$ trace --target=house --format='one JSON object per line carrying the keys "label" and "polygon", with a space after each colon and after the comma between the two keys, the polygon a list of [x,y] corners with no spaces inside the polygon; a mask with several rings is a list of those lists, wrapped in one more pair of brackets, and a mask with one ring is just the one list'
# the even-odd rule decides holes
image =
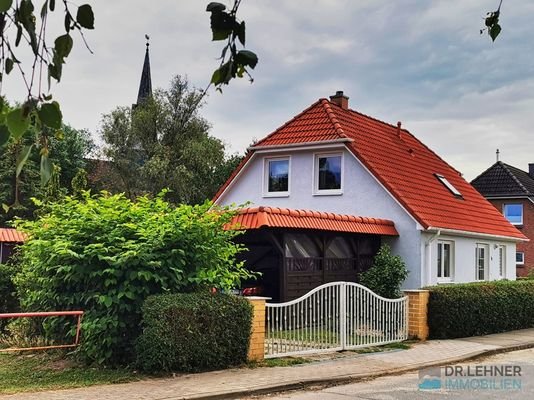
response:
{"label": "house", "polygon": [[280,300],[295,298],[321,283],[339,279],[356,281],[359,273],[368,269],[381,243],[388,243],[394,252],[403,258],[410,272],[404,288],[416,288],[441,283],[502,279],[515,279],[515,244],[528,239],[511,224],[453,168],[399,124],[392,125],[350,109],[347,96],[338,91],[330,100],[320,99],[272,133],[249,148],[246,157],[214,197],[214,203],[221,205],[252,203],[241,212],[234,222],[247,231],[241,240],[249,249],[246,261],[249,268],[263,272],[263,281],[268,295]]}
{"label": "house", "polygon": [[[473,180],[471,184],[487,199],[517,228],[530,239],[534,238],[534,163],[529,164],[528,172],[502,162],[498,161]],[[518,243],[516,254],[516,270],[517,276],[526,276],[534,266],[534,241]]]}
{"label": "house", "polygon": [[13,253],[15,247],[19,244],[23,243],[25,238],[23,234],[14,229],[10,228],[0,228],[0,264],[7,262],[10,257]]}

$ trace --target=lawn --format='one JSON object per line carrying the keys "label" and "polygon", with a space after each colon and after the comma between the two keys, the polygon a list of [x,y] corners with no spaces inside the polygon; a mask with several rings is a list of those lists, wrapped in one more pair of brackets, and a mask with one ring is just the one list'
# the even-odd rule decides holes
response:
{"label": "lawn", "polygon": [[17,355],[5,353],[0,353],[0,394],[7,394],[23,392],[71,388],[102,384],[130,382],[143,378],[133,371],[125,369],[111,369],[99,367],[95,368],[83,366],[61,353],[45,353]]}

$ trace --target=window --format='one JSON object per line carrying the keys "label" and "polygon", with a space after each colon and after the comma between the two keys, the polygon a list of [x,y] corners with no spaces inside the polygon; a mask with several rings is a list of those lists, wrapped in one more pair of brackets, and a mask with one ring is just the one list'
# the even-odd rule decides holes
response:
{"label": "window", "polygon": [[269,196],[289,196],[289,183],[290,157],[285,157],[283,158],[271,158],[265,160],[265,164],[264,195]]}
{"label": "window", "polygon": [[341,194],[342,188],[342,168],[343,158],[342,154],[325,154],[321,155],[316,155],[315,160],[314,192],[317,194]]}
{"label": "window", "polygon": [[454,187],[443,175],[435,173],[436,178],[455,196],[459,198],[463,198],[462,194],[459,191],[459,190]]}
{"label": "window", "polygon": [[499,274],[499,275],[502,279],[506,277],[506,246],[502,245],[499,245],[497,249],[498,254]]}
{"label": "window", "polygon": [[453,271],[453,242],[445,241],[438,241],[437,246],[437,275],[438,281],[446,281],[452,279]]}
{"label": "window", "polygon": [[475,250],[476,272],[475,271],[476,276],[476,280],[487,280],[488,260],[489,245],[485,244],[477,244]]}
{"label": "window", "polygon": [[292,258],[315,258],[320,257],[320,250],[317,245],[314,241],[313,238],[306,234],[302,233],[289,233],[284,235],[285,243],[285,257]]}
{"label": "window", "polygon": [[508,219],[509,222],[515,225],[522,225],[523,223],[523,205],[521,204],[504,204],[503,208],[503,212],[504,216]]}
{"label": "window", "polygon": [[524,265],[524,252],[518,252],[520,251],[516,252],[516,264],[522,265],[523,263]]}

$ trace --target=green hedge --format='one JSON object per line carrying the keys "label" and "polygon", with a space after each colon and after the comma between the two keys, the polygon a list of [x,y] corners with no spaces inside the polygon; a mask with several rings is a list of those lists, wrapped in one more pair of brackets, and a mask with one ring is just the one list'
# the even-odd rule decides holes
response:
{"label": "green hedge", "polygon": [[482,335],[534,327],[534,281],[495,281],[490,282],[449,285],[445,286],[429,287],[430,295],[428,309],[428,321],[431,339],[439,339],[465,337]]}
{"label": "green hedge", "polygon": [[[0,313],[10,313],[19,311],[19,303],[16,294],[16,289],[12,279],[19,269],[14,265],[0,263]],[[10,320],[4,319],[0,319],[0,334],[3,333],[5,327]]]}
{"label": "green hedge", "polygon": [[231,295],[206,293],[191,293],[187,294],[170,294],[151,296],[145,302],[142,309],[143,321],[143,331],[137,341],[136,349],[138,366],[146,372],[172,371],[193,372],[226,368],[244,363],[247,359],[253,313],[251,305],[246,299]]}

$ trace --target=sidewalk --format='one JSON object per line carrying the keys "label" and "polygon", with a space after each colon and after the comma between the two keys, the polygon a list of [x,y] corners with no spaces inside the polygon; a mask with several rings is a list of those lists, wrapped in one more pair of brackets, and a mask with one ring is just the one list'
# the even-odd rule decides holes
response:
{"label": "sidewalk", "polygon": [[247,369],[235,369],[195,374],[182,375],[174,378],[146,380],[132,383],[88,387],[84,388],[0,396],[0,400],[68,400],[72,399],[83,400],[161,400],[235,398],[253,394],[300,388],[310,385],[338,383],[419,369],[426,366],[451,364],[482,355],[534,347],[534,329],[525,329],[506,333],[454,340],[434,340],[414,345],[411,349],[367,354],[356,354],[352,357],[344,358],[286,367]]}

